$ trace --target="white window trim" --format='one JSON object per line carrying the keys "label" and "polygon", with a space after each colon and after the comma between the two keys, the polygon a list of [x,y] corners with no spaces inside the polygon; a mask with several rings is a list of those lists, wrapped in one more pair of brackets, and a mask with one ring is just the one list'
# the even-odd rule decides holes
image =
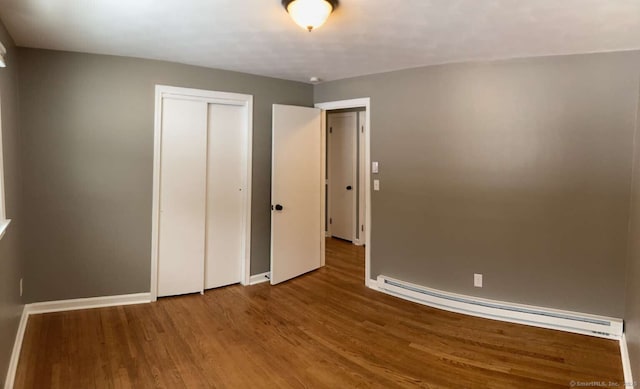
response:
{"label": "white window trim", "polygon": [[0,239],[4,236],[5,232],[11,221],[11,219],[2,219],[4,220],[0,220]]}
{"label": "white window trim", "polygon": [[[0,239],[3,237],[9,224],[10,224],[11,220],[6,218],[5,197],[4,172],[4,160],[2,138],[2,119],[0,113]],[[0,105],[1,108],[1,102]]]}

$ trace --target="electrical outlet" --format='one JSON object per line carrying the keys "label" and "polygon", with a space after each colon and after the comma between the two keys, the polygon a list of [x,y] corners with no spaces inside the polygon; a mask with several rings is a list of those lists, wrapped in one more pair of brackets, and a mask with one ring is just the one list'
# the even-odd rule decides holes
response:
{"label": "electrical outlet", "polygon": [[376,180],[373,181],[373,190],[375,191],[379,191],[380,189],[380,181],[376,179]]}
{"label": "electrical outlet", "polygon": [[23,295],[23,278],[21,278],[19,284],[19,288],[21,298]]}
{"label": "electrical outlet", "polygon": [[474,274],[474,287],[477,287],[482,288],[483,286],[483,275],[481,274]]}

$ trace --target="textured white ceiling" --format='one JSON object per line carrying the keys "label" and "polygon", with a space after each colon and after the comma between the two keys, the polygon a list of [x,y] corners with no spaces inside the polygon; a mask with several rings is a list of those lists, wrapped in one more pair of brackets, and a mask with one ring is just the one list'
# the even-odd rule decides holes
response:
{"label": "textured white ceiling", "polygon": [[0,0],[0,16],[17,43],[21,46],[158,59],[308,82],[311,75],[330,80],[432,64],[479,60],[634,49],[640,49],[640,0],[341,0],[340,6],[323,27],[309,34],[295,25],[277,0]]}

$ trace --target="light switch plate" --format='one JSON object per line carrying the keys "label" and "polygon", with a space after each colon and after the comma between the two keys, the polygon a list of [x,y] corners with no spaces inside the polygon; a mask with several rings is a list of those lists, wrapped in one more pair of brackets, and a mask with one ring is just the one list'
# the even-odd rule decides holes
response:
{"label": "light switch plate", "polygon": [[372,162],[372,173],[378,173],[379,171],[379,166],[378,162]]}
{"label": "light switch plate", "polygon": [[380,189],[380,181],[376,179],[376,180],[373,181],[373,190],[375,191],[379,191]]}

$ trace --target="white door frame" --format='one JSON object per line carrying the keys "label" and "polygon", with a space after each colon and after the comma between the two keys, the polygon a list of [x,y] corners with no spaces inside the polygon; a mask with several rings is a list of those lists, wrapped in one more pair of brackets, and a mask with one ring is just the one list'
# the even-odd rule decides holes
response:
{"label": "white door frame", "polygon": [[364,245],[366,240],[364,235],[364,228],[366,219],[365,214],[366,203],[365,198],[365,180],[366,174],[365,172],[367,164],[365,160],[365,137],[364,130],[366,122],[366,112],[360,111],[358,112],[358,125],[357,132],[358,134],[357,139],[359,152],[358,155],[358,185],[358,196],[357,201],[359,205],[358,208],[358,217],[357,219],[359,223],[356,226],[356,234],[357,238],[354,243],[357,245]]}
{"label": "white door frame", "polygon": [[[241,106],[246,108],[245,137],[247,143],[243,149],[243,157],[242,178],[244,194],[243,199],[243,230],[242,249],[244,256],[242,263],[242,284],[247,286],[250,282],[251,226],[251,190],[252,168],[253,96],[251,95],[185,88],[160,85],[156,85],[155,90],[154,154],[153,175],[152,229],[151,262],[151,276],[150,287],[151,301],[157,301],[158,279],[159,216],[161,163],[162,105],[163,99],[167,97],[189,100],[201,101],[208,103]],[[205,280],[203,278],[203,290]]]}
{"label": "white door frame", "polygon": [[[365,178],[364,182],[365,200],[365,239],[362,243],[366,245],[365,256],[365,284],[368,286],[375,285],[376,281],[371,279],[371,200],[371,144],[370,117],[371,109],[370,98],[360,98],[355,99],[317,103],[314,106],[323,110],[323,127],[326,127],[326,110],[332,110],[364,107],[366,109],[365,114],[364,142]],[[323,216],[322,220],[325,220],[325,207],[322,208]],[[326,162],[322,167],[326,170]],[[322,233],[324,236],[324,228]]]}

